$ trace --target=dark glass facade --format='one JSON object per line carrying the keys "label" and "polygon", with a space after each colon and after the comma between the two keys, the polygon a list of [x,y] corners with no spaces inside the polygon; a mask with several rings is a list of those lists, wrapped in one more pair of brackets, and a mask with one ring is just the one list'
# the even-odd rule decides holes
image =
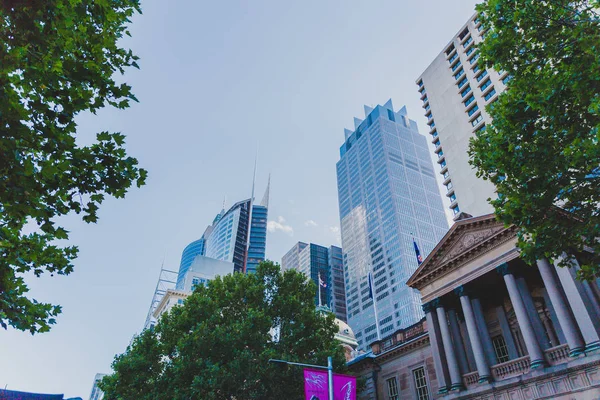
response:
{"label": "dark glass facade", "polygon": [[267,227],[268,207],[261,205],[253,205],[252,222],[250,230],[250,239],[248,255],[246,265],[246,273],[254,273],[259,263],[265,260]]}
{"label": "dark glass facade", "polygon": [[183,281],[187,272],[195,257],[199,255],[204,255],[206,241],[203,237],[191,243],[183,250],[181,259],[176,288],[181,290],[183,283]]}

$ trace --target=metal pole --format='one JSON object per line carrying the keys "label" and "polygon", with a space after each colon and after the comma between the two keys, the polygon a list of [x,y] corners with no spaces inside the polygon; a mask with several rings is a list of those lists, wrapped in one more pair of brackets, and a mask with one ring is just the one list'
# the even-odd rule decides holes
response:
{"label": "metal pole", "polygon": [[333,377],[333,371],[332,358],[330,355],[328,358],[328,384],[329,400],[334,400],[334,396]]}

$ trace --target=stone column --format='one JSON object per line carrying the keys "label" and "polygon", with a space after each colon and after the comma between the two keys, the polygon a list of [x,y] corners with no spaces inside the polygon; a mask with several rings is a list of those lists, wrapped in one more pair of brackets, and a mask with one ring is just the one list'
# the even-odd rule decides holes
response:
{"label": "stone column", "polygon": [[482,343],[479,334],[471,302],[468,295],[467,295],[463,286],[455,289],[456,294],[459,296],[469,336],[475,359],[475,361],[479,375],[479,383],[489,383],[492,379],[490,369],[487,363]]}
{"label": "stone column", "polygon": [[422,308],[426,315],[427,326],[430,342],[436,375],[438,382],[439,389],[438,393],[443,394],[448,392],[450,388],[450,381],[446,361],[444,347],[441,338],[440,328],[435,310],[431,302],[423,304]]}
{"label": "stone column", "polygon": [[[546,288],[543,288],[543,295],[545,303],[548,309],[549,315],[555,332],[557,336],[558,344],[567,344],[567,341],[562,329],[555,310]],[[560,292],[562,298],[564,303],[564,296]]]}
{"label": "stone column", "polygon": [[476,371],[476,365],[474,355],[472,348],[471,343],[465,321],[459,321],[459,326],[461,334],[464,339],[464,344],[466,352],[467,360],[469,368],[468,369],[469,372]]}
{"label": "stone column", "polygon": [[438,298],[433,302],[436,308],[440,330],[443,342],[451,383],[450,391],[464,389],[464,386],[462,382],[462,378],[454,348],[445,310]]}
{"label": "stone column", "polygon": [[570,349],[570,356],[574,357],[582,353],[584,346],[581,336],[578,331],[577,326],[569,310],[553,272],[552,268],[548,260],[545,258],[537,261],[538,268],[555,313],[568,345]]}
{"label": "stone column", "polygon": [[498,364],[498,362],[494,348],[488,328],[484,317],[483,308],[479,299],[475,298],[471,300],[473,308],[476,322],[485,353],[487,359],[488,365],[492,366]]}
{"label": "stone column", "polygon": [[448,317],[450,327],[450,331],[453,339],[454,347],[458,362],[461,375],[471,372],[467,362],[466,353],[463,341],[458,322],[456,311],[451,309],[446,312]]}
{"label": "stone column", "polygon": [[544,350],[551,347],[550,342],[545,330],[531,294],[530,290],[524,278],[522,277],[515,277],[517,285],[526,309],[528,315],[538,342],[543,351]]}
{"label": "stone column", "polygon": [[544,356],[540,346],[536,339],[536,336],[532,325],[529,319],[528,314],[515,278],[512,274],[507,264],[505,263],[496,268],[499,274],[503,275],[505,283],[507,287],[510,299],[516,314],[518,324],[521,330],[530,359],[531,367],[529,368],[533,369],[544,366],[545,362]]}
{"label": "stone column", "polygon": [[514,339],[503,307],[499,305],[496,309],[496,313],[501,330],[508,350],[509,360],[512,360],[518,358],[518,354]]}
{"label": "stone column", "polygon": [[[575,319],[580,330],[585,344],[585,351],[588,352],[600,349],[600,338],[596,330],[591,316],[576,286],[576,284],[570,272],[567,268],[555,267],[558,277],[564,289],[566,296],[574,315]],[[567,328],[563,325],[563,329],[565,332],[565,337]]]}

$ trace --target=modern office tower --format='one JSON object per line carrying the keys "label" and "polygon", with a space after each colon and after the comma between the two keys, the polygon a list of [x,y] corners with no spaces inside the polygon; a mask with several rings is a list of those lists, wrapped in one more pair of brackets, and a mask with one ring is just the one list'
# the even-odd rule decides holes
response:
{"label": "modern office tower", "polygon": [[246,264],[246,273],[254,273],[258,265],[261,262],[265,260],[267,227],[269,194],[269,190],[270,182],[269,182],[264,196],[260,204],[253,205],[251,219],[250,236]]}
{"label": "modern office tower", "polygon": [[103,374],[99,373],[95,375],[94,382],[90,396],[89,400],[101,400],[104,398],[104,394],[100,389],[98,386],[98,382],[107,374]]}
{"label": "modern office tower", "polygon": [[462,211],[477,217],[494,211],[487,199],[496,197],[495,188],[492,183],[476,177],[475,170],[470,166],[468,152],[469,140],[477,131],[485,129],[485,125],[490,122],[490,118],[484,107],[492,103],[505,88],[510,76],[505,72],[500,73],[490,68],[486,68],[478,62],[479,55],[474,45],[482,40],[484,30],[477,16],[473,15],[437,56],[416,81],[430,129],[429,133],[437,154],[438,172],[443,175],[444,182],[451,209],[456,216]]}
{"label": "modern office tower", "polygon": [[336,246],[330,246],[328,249],[328,267],[327,286],[329,293],[329,305],[336,317],[345,322],[347,319],[345,286],[343,260],[343,252],[341,248]]}
{"label": "modern office tower", "polygon": [[319,299],[322,306],[328,306],[339,320],[346,321],[345,286],[343,275],[342,248],[334,246],[326,247],[311,243],[298,242],[283,256],[281,265],[283,270],[295,269],[305,274],[317,285],[318,291],[315,297],[315,305],[319,305]]}
{"label": "modern office tower", "polygon": [[297,242],[282,258],[281,267],[282,271],[292,269],[299,270],[300,254],[301,251],[309,245],[303,242]]}
{"label": "modern office tower", "polygon": [[196,256],[204,254],[206,241],[204,237],[201,238],[191,243],[183,249],[177,281],[177,287],[179,287],[182,280]]}
{"label": "modern office tower", "polygon": [[234,266],[232,262],[224,261],[215,259],[200,255],[197,255],[190,265],[185,275],[182,279],[183,283],[181,287],[177,287],[177,290],[189,293],[193,292],[196,286],[206,284],[217,276],[224,276],[233,272]]}
{"label": "modern office tower", "polygon": [[[384,337],[396,330],[414,324],[423,317],[419,293],[404,284],[418,266],[414,245],[415,241],[425,257],[448,230],[448,226],[425,137],[419,134],[416,122],[409,119],[405,107],[395,113],[390,99],[385,105],[372,108],[365,106],[365,120],[355,119],[355,131],[345,130],[345,140],[340,149],[340,159],[337,164],[338,191],[346,290],[347,320],[355,333],[362,350],[379,336]],[[373,287],[371,292],[368,275],[373,275]]]}
{"label": "modern office tower", "polygon": [[194,258],[199,255],[233,263],[235,272],[253,273],[259,263],[265,260],[268,210],[270,184],[268,184],[265,194],[261,202],[257,204],[251,198],[236,203],[226,211],[222,209],[207,228],[201,238],[189,244],[183,251],[176,285],[177,289],[181,289],[185,275]]}

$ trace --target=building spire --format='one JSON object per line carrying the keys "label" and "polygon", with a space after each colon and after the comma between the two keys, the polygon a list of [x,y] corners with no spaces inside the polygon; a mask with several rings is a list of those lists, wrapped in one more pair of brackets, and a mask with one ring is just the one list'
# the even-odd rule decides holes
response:
{"label": "building spire", "polygon": [[267,187],[261,202],[260,205],[265,207],[268,208],[269,202],[270,190],[270,186],[271,174],[269,174]]}

